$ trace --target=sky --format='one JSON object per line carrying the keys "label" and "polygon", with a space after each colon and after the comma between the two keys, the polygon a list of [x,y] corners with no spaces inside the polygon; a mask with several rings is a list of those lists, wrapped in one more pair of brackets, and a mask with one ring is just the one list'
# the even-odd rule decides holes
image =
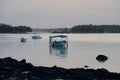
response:
{"label": "sky", "polygon": [[19,25],[25,25],[29,26],[33,28],[61,28],[68,27],[66,28],[73,27],[74,25],[89,24],[101,25],[108,24],[115,24],[120,25],[120,0],[0,0],[0,23],[4,23],[16,26]]}

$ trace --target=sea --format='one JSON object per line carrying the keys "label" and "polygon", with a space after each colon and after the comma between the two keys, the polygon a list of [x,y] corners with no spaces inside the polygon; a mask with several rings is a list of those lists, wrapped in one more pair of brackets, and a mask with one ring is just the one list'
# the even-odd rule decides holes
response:
{"label": "sea", "polygon": [[[112,72],[120,72],[120,34],[113,34],[109,33],[99,34],[60,34],[42,33],[36,35],[38,35],[42,37],[42,39],[32,39],[31,37],[35,35],[36,34],[28,34],[0,34],[0,58],[11,57],[18,60],[26,59],[27,63],[31,63],[36,66],[42,66],[51,67],[55,65],[59,67],[68,68],[66,69],[73,68],[84,68],[85,65],[87,65],[89,69],[95,69],[104,68]],[[53,36],[56,35],[64,35],[68,36],[68,47],[64,48],[54,48],[49,45],[49,36]],[[102,62],[99,61],[95,58],[99,55],[104,55],[108,57],[108,58],[106,61]],[[27,39],[27,41],[26,42],[22,42],[19,40],[23,37]]]}

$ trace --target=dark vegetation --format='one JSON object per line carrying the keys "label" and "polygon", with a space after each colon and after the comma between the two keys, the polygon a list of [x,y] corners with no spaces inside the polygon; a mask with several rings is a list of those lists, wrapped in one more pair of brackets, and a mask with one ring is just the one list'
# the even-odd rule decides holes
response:
{"label": "dark vegetation", "polygon": [[95,25],[89,24],[91,25],[76,25],[73,27],[72,28],[70,31],[70,33],[120,33],[120,25]]}
{"label": "dark vegetation", "polygon": [[34,66],[30,63],[26,63],[26,60],[24,59],[20,61],[15,60],[17,59],[13,59],[10,57],[6,57],[8,58],[4,58],[0,59],[0,80],[120,80],[120,73],[109,72],[109,71],[103,68],[99,69],[87,69],[81,68],[67,69],[55,66],[51,67]]}
{"label": "dark vegetation", "polygon": [[31,29],[30,27],[26,26],[14,26],[6,24],[1,23],[0,26],[0,33],[22,33],[31,32],[32,30],[36,32],[40,32],[38,31],[42,32],[46,32],[59,33],[120,33],[120,25],[91,25],[93,24],[85,25],[76,25],[71,28],[62,28],[48,29]]}
{"label": "dark vegetation", "polygon": [[32,30],[30,27],[26,26],[14,26],[6,24],[0,23],[0,33],[22,33],[31,32]]}
{"label": "dark vegetation", "polygon": [[87,25],[76,25],[71,28],[66,28],[62,31],[61,32],[57,31],[54,31],[54,33],[120,33],[120,25],[94,25],[91,24]]}

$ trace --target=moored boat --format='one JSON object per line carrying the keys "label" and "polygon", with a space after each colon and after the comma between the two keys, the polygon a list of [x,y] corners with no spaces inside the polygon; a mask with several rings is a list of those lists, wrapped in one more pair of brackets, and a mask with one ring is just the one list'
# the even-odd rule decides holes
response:
{"label": "moored boat", "polygon": [[54,47],[57,46],[64,46],[68,47],[68,37],[65,35],[58,35],[56,36],[49,36],[50,41],[49,42],[50,45]]}
{"label": "moored boat", "polygon": [[27,39],[23,37],[19,40],[22,42],[26,42],[27,40]]}
{"label": "moored boat", "polygon": [[43,37],[36,35],[35,35],[31,37],[33,38],[31,39],[41,39]]}

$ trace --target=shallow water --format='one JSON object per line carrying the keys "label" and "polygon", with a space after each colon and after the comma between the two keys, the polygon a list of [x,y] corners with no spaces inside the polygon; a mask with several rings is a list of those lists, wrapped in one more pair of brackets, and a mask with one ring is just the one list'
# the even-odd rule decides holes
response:
{"label": "shallow water", "polygon": [[[48,66],[50,67],[56,65],[61,67],[70,68],[77,68],[84,67],[84,65],[86,65],[91,66],[88,68],[105,68],[109,70],[110,71],[116,72],[120,72],[120,34],[65,34],[68,35],[68,48],[61,48],[63,49],[58,48],[52,49],[54,48],[49,47],[49,35],[59,35],[57,34],[40,34],[42,37],[42,39],[34,40],[30,37],[34,34],[0,34],[0,58],[3,58],[9,56],[19,60],[24,59],[33,64],[39,66]],[[107,61],[103,63],[99,63],[96,59],[96,56],[100,54],[103,54],[109,57]],[[27,38],[27,42],[23,43],[20,42],[20,38],[23,37]]]}

